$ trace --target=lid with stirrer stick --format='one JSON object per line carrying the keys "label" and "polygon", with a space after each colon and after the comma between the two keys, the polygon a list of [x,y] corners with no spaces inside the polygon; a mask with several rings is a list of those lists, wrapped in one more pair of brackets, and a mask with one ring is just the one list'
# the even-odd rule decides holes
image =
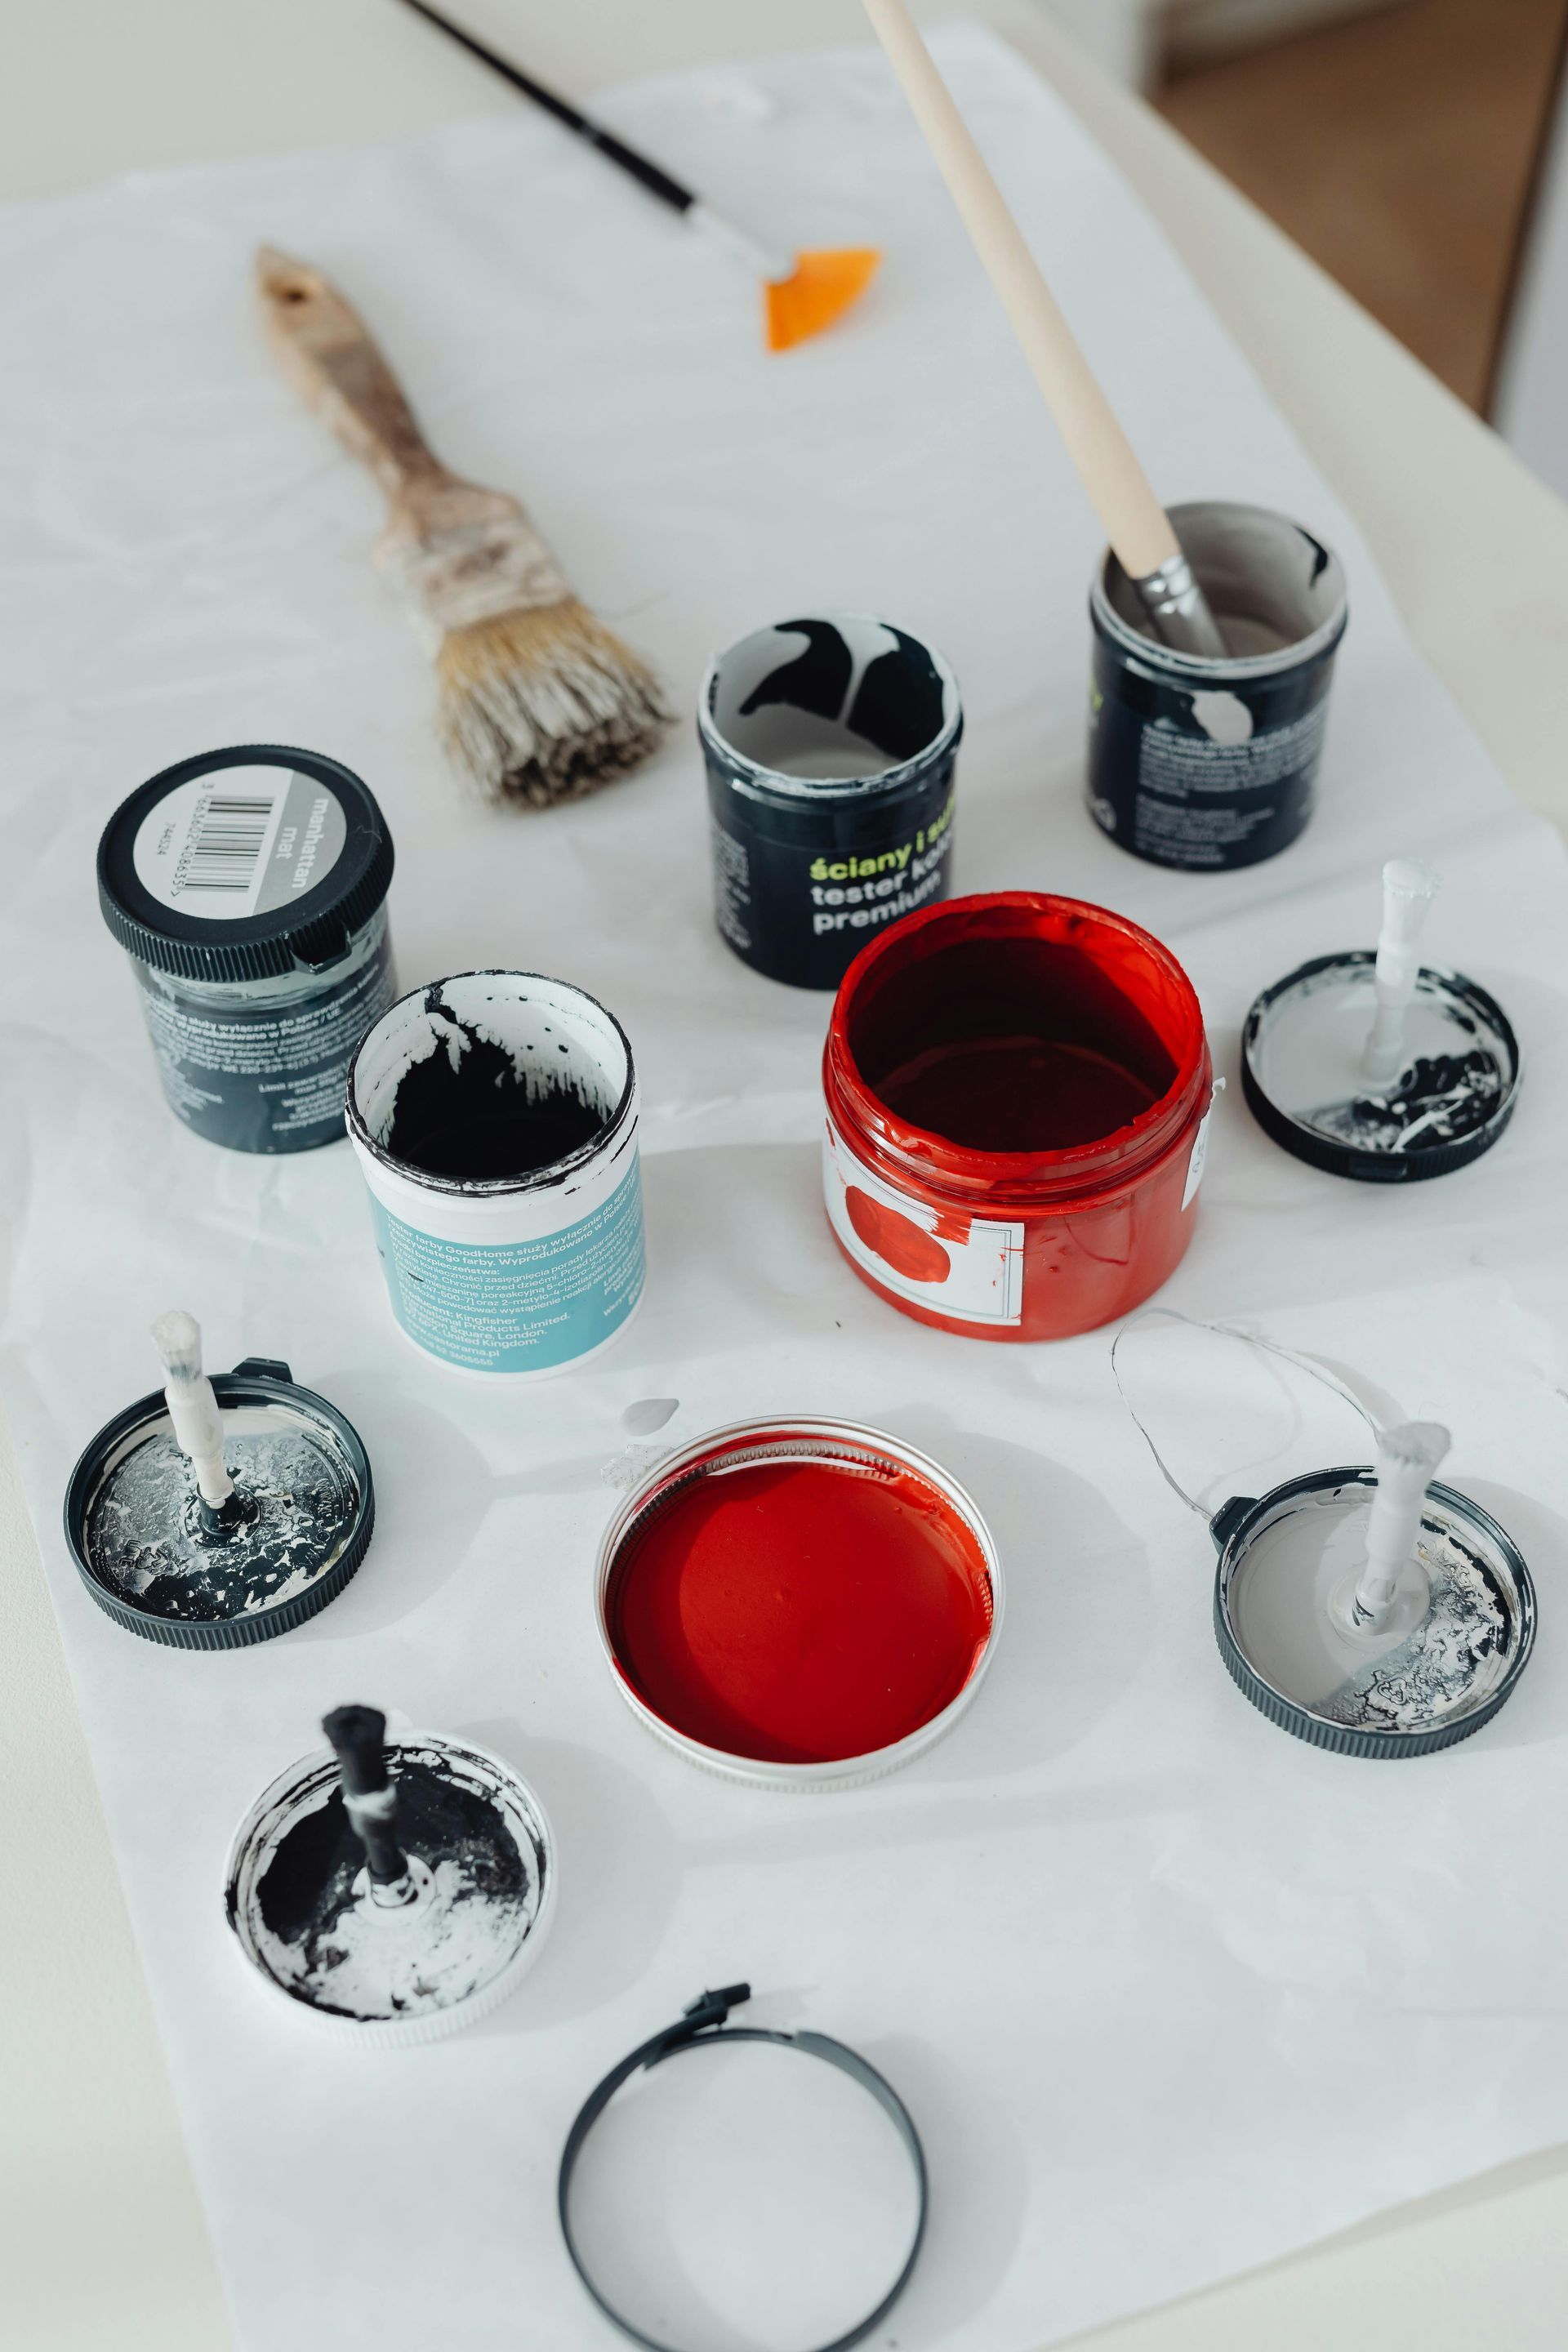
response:
{"label": "lid with stirrer stick", "polygon": [[1516,1545],[1481,1505],[1433,1478],[1450,1447],[1449,1432],[1436,1422],[1408,1422],[1378,1428],[1352,1391],[1321,1364],[1256,1334],[1220,1326],[1193,1325],[1281,1358],[1343,1398],[1373,1432],[1375,1463],[1321,1469],[1283,1482],[1261,1496],[1233,1496],[1213,1512],[1176,1481],[1129,1399],[1117,1359],[1129,1331],[1146,1319],[1190,1320],[1170,1309],[1149,1309],[1122,1327],[1112,1344],[1111,1367],[1128,1410],[1170,1489],[1207,1524],[1218,1556],[1212,1609],[1220,1656],[1239,1689],[1274,1724],[1314,1746],[1365,1759],[1415,1758],[1451,1746],[1478,1731],[1511,1696],[1532,1649],[1537,1612],[1532,1578]]}
{"label": "lid with stirrer stick", "polygon": [[1383,920],[1376,949],[1328,954],[1303,964],[1263,992],[1250,1008],[1241,1034],[1244,1097],[1265,1132],[1294,1156],[1328,1172],[1373,1182],[1415,1181],[1448,1173],[1478,1159],[1500,1139],[1515,1108],[1521,1061],[1515,1033],[1497,1000],[1461,972],[1420,962],[1418,940],[1440,882],[1433,867],[1401,856],[1383,867]]}
{"label": "lid with stirrer stick", "polygon": [[290,2001],[294,2012],[349,2041],[373,2045],[428,2042],[478,2020],[512,1991],[540,1955],[552,1914],[557,1874],[552,1836],[539,1800],[502,1759],[470,1741],[419,1732],[389,1733],[383,1711],[353,1704],[334,1708],[322,1720],[331,1752],[307,1756],[275,1780],[250,1809],[231,1847],[225,1886],[228,1924],[257,1980]]}
{"label": "lid with stirrer stick", "polygon": [[334,1405],[294,1382],[287,1363],[248,1358],[229,1373],[209,1378],[203,1370],[200,1326],[182,1309],[157,1317],[152,1331],[164,1374],[163,1389],[139,1399],[99,1431],[78,1460],[65,1498],[66,1534],[76,1565],[93,1601],[123,1627],[167,1645],[214,1650],[247,1645],[290,1630],[326,1605],[349,1582],[368,1548],[374,1523],[370,1463],[358,1433]]}

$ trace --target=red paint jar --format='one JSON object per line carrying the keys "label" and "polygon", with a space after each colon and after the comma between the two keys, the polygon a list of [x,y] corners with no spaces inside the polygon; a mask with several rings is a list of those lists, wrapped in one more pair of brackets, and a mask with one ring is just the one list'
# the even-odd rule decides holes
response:
{"label": "red paint jar", "polygon": [[891,1304],[925,1323],[966,1336],[1029,1340],[1064,1338],[1117,1318],[1151,1296],[1176,1267],[1191,1237],[1214,1082],[1198,998],[1174,956],[1147,931],[1112,911],[1063,897],[1018,892],[968,898],[912,914],[863,950],[839,985],[825,1054],[825,1195],[836,1237],[858,1275]]}

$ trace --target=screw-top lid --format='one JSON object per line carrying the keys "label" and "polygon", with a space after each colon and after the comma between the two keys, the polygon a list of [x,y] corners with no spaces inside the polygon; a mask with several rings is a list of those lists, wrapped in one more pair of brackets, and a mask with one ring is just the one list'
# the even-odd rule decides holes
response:
{"label": "screw-top lid", "polygon": [[1319,1170],[1366,1182],[1415,1181],[1448,1173],[1477,1160],[1500,1139],[1514,1109],[1521,1075],[1521,1054],[1513,1029],[1496,999],[1461,973],[1445,968],[1419,967],[1405,1013],[1395,1075],[1385,1078],[1369,1063],[1368,1045],[1377,1009],[1377,956],[1368,950],[1316,958],[1285,976],[1254,1001],[1242,1029],[1241,1074],[1245,1100],[1266,1134],[1294,1156]]}
{"label": "screw-top lid", "polygon": [[363,782],[340,762],[307,750],[251,744],[205,753],[173,765],[127,797],[106,825],[97,856],[100,904],[110,931],[131,953],[158,969],[208,982],[254,979],[333,965],[384,900],[394,870],[394,847],[382,813]]}
{"label": "screw-top lid", "polygon": [[329,1604],[349,1583],[368,1549],[375,1520],[371,1464],[356,1429],[330,1401],[293,1382],[287,1363],[250,1357],[210,1384],[222,1419],[224,1450],[244,1507],[232,1526],[206,1524],[188,1464],[174,1432],[166,1391],[142,1396],[97,1433],[75,1465],[65,1497],[65,1533],[78,1571],[92,1601],[121,1627],[165,1646],[231,1652],[289,1632]]}
{"label": "screw-top lid", "polygon": [[1367,1572],[1372,1511],[1381,1482],[1371,1465],[1352,1465],[1315,1472],[1287,1482],[1258,1500],[1236,1496],[1213,1517],[1212,1531],[1218,1553],[1213,1622],[1222,1659],[1239,1689],[1273,1724],[1313,1746],[1358,1758],[1386,1760],[1423,1756],[1451,1746],[1480,1730],[1511,1696],[1534,1645],[1536,1602],[1531,1574],[1514,1542],[1484,1508],[1456,1489],[1435,1482],[1425,1490],[1406,1569],[1416,1604],[1384,1625],[1362,1624],[1344,1606],[1345,1595]]}

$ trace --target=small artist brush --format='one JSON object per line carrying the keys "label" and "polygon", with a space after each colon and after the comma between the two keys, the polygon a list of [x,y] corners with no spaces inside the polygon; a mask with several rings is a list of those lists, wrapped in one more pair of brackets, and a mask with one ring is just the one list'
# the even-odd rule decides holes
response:
{"label": "small artist brush", "polygon": [[425,0],[405,0],[409,6],[637,182],[649,194],[743,262],[763,281],[766,339],[771,351],[784,350],[826,330],[860,296],[879,266],[879,253],[872,248],[815,249],[787,257],[769,252],[662,168],[475,37]]}
{"label": "small artist brush", "polygon": [[347,449],[371,470],[389,501],[389,522],[375,551],[435,658],[440,692],[439,730],[451,756],[489,798],[518,797],[537,807],[584,793],[635,767],[652,752],[669,722],[653,674],[575,597],[521,504],[507,494],[480,488],[448,471],[429,450],[393,373],[357,314],[320,271],[265,247],[257,257],[258,279],[271,343],[291,382]]}
{"label": "small artist brush", "polygon": [[1073,335],[902,0],[864,0],[864,5],[999,298],[1110,542],[1162,642],[1176,650],[1208,658],[1226,658],[1229,649],[1167,517]]}

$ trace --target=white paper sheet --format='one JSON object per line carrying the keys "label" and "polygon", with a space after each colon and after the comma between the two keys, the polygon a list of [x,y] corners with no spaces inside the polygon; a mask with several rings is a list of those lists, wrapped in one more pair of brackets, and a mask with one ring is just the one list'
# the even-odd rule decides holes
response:
{"label": "white paper sheet", "polygon": [[[10,352],[0,382],[4,770],[4,1380],[96,1766],[208,2210],[247,2348],[605,2344],[557,2240],[553,2170],[570,2116],[600,2072],[708,1984],[751,1976],[757,2018],[841,2035],[891,2075],[925,2132],[934,2184],[930,2242],[885,2343],[1013,2352],[1210,2281],[1568,2132],[1562,1822],[1568,1799],[1562,1172],[1568,1147],[1561,850],[1514,803],[1398,628],[1363,547],[1141,211],[1053,97],[994,41],[961,27],[937,45],[956,92],[1163,494],[1251,497],[1303,516],[1344,555],[1352,593],[1318,815],[1289,856],[1241,875],[1164,874],[1108,845],[1080,808],[1089,578],[1099,534],[880,59],[858,52],[668,79],[621,94],[612,118],[756,226],[801,243],[879,242],[889,259],[868,300],[834,333],[782,360],[762,355],[752,295],[709,250],[525,112],[384,149],[148,177],[0,217]],[[943,1338],[881,1307],[837,1258],[819,1205],[816,1064],[827,1005],[747,973],[711,929],[700,761],[689,728],[636,781],[543,819],[466,806],[429,745],[429,674],[367,560],[378,501],[276,378],[248,296],[249,249],[266,238],[321,262],[367,314],[450,461],[526,496],[584,596],[653,656],[685,706],[714,646],[805,604],[868,605],[940,644],[964,688],[956,885],[1052,887],[1122,908],[1171,940],[1194,977],[1226,1073],[1194,1249],[1164,1297],[1194,1315],[1243,1315],[1455,1431],[1449,1475],[1516,1535],[1538,1577],[1543,1631],[1520,1696],[1470,1744],[1392,1772],[1286,1740],[1237,1697],[1213,1647],[1208,1538],[1162,1485],[1114,1394],[1105,1334],[1031,1350]],[[310,743],[363,772],[395,831],[395,938],[405,983],[489,961],[561,972],[623,1014],[647,1089],[648,1300],[624,1343],[590,1373],[512,1395],[442,1375],[394,1330],[348,1147],[280,1161],[224,1155],[164,1111],[130,977],[96,912],[91,853],[106,814],[138,781],[190,751],[247,739]],[[908,1434],[971,1486],[1001,1541],[1010,1596],[994,1675],[952,1738],[895,1780],[815,1802],[747,1794],[691,1771],[633,1725],[596,1655],[590,1569],[629,1403],[679,1396],[668,1440],[769,1408],[842,1413]],[[254,1795],[352,1697],[493,1743],[538,1789],[561,1838],[563,1901],[551,1946],[521,1995],[468,2038],[374,2061],[319,2046],[245,1981],[217,1899],[227,1836]],[[147,1320],[175,1300],[201,1315],[214,1363],[275,1354],[353,1416],[376,1465],[377,1535],[347,1594],[292,1638],[231,1657],[164,1653],[121,1634],[81,1593],[57,1532],[68,1464],[98,1424],[152,1383]],[[1251,995],[1305,955],[1372,941],[1384,855],[1430,855],[1448,876],[1426,946],[1501,995],[1531,1057],[1520,1113],[1499,1150],[1459,1176],[1398,1193],[1334,1182],[1272,1150],[1239,1102],[1234,1039]],[[1128,1343],[1127,1375],[1183,1477],[1217,1499],[1365,1450],[1346,1408],[1204,1336],[1152,1326]],[[346,2117],[378,2155],[368,2189],[333,2162]]]}

